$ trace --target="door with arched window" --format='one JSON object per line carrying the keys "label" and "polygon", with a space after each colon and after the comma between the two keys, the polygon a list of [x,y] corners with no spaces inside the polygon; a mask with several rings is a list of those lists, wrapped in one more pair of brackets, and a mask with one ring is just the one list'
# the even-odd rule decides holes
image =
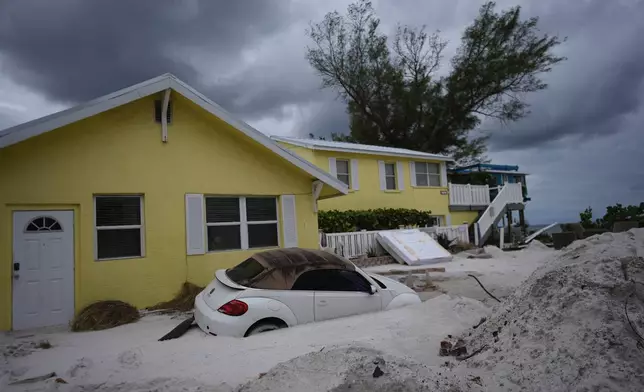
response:
{"label": "door with arched window", "polygon": [[74,316],[74,256],[73,211],[15,211],[13,217],[13,313],[13,330],[67,324]]}

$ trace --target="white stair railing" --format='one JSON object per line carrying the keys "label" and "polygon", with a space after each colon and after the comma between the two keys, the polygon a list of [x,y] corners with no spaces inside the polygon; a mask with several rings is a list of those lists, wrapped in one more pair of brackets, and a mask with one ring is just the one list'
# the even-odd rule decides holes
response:
{"label": "white stair railing", "polygon": [[484,243],[492,228],[498,222],[505,212],[508,204],[512,204],[523,203],[523,196],[521,183],[515,183],[513,184],[507,184],[502,187],[497,195],[480,217],[476,224],[477,226],[480,244]]}

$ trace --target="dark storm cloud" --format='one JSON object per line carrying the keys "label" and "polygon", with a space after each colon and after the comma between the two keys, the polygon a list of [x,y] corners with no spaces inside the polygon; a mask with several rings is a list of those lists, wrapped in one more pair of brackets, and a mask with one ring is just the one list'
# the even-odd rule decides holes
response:
{"label": "dark storm cloud", "polygon": [[[93,98],[168,72],[203,90],[199,72],[191,62],[191,54],[208,53],[208,67],[212,72],[233,70],[241,61],[241,51],[254,45],[263,37],[275,33],[290,22],[289,2],[280,0],[215,1],[93,1],[75,0],[35,1],[20,0],[0,2],[0,54],[2,58],[2,73],[17,82],[44,94],[51,100],[75,103]],[[240,108],[235,105],[242,90],[236,80],[224,80],[208,87],[204,92],[231,110],[253,113],[256,109],[269,110],[258,97]],[[270,96],[268,100],[279,106],[280,97]]]}
{"label": "dark storm cloud", "polygon": [[505,128],[490,121],[484,125],[489,129],[499,128],[492,132],[491,150],[503,150],[548,145],[569,135],[606,136],[622,131],[624,117],[635,114],[642,105],[642,90],[644,79],[644,48],[640,43],[644,33],[644,1],[585,1],[563,2],[559,7],[546,7],[542,1],[526,9],[527,14],[539,15],[542,30],[568,37],[568,41],[558,51],[569,59],[556,66],[552,72],[543,77],[550,85],[547,90],[526,97],[531,104],[531,113],[524,119]]}

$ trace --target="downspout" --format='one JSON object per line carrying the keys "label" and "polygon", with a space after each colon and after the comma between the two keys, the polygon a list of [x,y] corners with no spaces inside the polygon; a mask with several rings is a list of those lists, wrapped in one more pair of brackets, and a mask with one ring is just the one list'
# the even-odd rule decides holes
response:
{"label": "downspout", "polygon": [[163,102],[161,119],[162,129],[162,142],[166,143],[168,141],[167,118],[168,108],[170,99],[170,95],[171,89],[166,89],[164,93],[164,98]]}
{"label": "downspout", "polygon": [[317,213],[318,211],[318,200],[322,190],[324,184],[321,181],[317,180],[312,183],[312,190],[313,212]]}

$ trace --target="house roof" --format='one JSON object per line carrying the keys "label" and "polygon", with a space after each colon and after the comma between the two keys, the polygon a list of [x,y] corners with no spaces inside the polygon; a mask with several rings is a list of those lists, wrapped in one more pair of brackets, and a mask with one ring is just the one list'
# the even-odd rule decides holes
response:
{"label": "house roof", "polygon": [[456,167],[450,170],[452,174],[467,174],[475,172],[482,172],[500,174],[525,175],[529,174],[524,172],[519,172],[519,166],[515,165],[489,164],[479,163],[475,164],[466,166]]}
{"label": "house roof", "polygon": [[354,143],[331,141],[291,137],[271,136],[272,139],[278,141],[314,150],[334,151],[343,152],[377,155],[394,156],[412,158],[419,158],[431,160],[448,161],[454,161],[453,157],[437,154],[433,154],[406,149],[390,147],[369,145]]}
{"label": "house roof", "polygon": [[168,73],[65,110],[25,123],[0,131],[0,149],[4,148],[36,136],[56,129],[142,98],[168,89],[172,89],[210,113],[214,115],[300,169],[343,194],[348,194],[348,189],[346,185],[329,174],[304,159],[282,147],[267,136],[244,122],[227,111],[187,84]]}

